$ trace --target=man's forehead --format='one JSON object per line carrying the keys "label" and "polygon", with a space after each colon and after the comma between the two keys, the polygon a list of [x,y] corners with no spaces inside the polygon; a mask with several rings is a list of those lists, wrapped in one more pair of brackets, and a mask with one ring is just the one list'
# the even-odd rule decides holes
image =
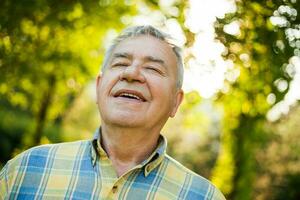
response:
{"label": "man's forehead", "polygon": [[132,56],[136,56],[137,55],[149,60],[156,61],[160,62],[166,60],[167,58],[172,59],[176,58],[176,56],[172,49],[172,48],[167,42],[149,35],[139,35],[141,36],[136,36],[128,38],[122,41],[117,45],[116,46],[113,51],[111,57],[114,58],[118,57],[119,58],[123,57],[124,58],[132,58]]}

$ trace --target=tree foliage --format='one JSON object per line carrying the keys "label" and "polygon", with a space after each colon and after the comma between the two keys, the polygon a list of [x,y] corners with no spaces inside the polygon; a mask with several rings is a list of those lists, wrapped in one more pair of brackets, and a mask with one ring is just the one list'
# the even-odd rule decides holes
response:
{"label": "tree foliage", "polygon": [[[270,135],[270,131],[265,128],[266,115],[268,111],[273,105],[282,100],[288,90],[288,85],[293,75],[286,72],[286,70],[289,60],[292,56],[298,56],[299,46],[293,45],[297,40],[296,36],[289,35],[289,30],[299,30],[300,16],[296,14],[300,7],[300,1],[247,1],[241,0],[236,2],[237,9],[235,13],[229,13],[222,19],[218,19],[215,25],[217,37],[225,46],[227,50],[224,54],[225,58],[232,61],[233,65],[226,75],[227,79],[225,84],[229,88],[227,93],[219,95],[218,102],[222,104],[224,108],[223,133],[222,138],[223,150],[221,155],[214,170],[214,176],[213,180],[217,183],[230,199],[253,199],[253,193],[254,181],[256,177],[257,164],[255,160],[255,155],[258,149],[263,147]],[[234,24],[239,24],[239,33],[233,34],[229,34],[228,28]],[[274,23],[276,18],[286,22],[281,24]],[[281,87],[285,84],[287,87]]]}
{"label": "tree foliage", "polygon": [[[57,129],[78,93],[82,91],[83,86],[97,73],[104,47],[103,43],[110,29],[121,29],[124,25],[122,17],[136,14],[135,5],[130,5],[130,1],[126,2],[119,2],[102,0],[98,1],[87,0],[83,1],[71,0],[49,1],[43,0],[39,1],[27,0],[2,0],[0,4],[0,103],[1,152],[10,152],[20,146],[24,148],[40,143],[43,135],[48,134],[55,141],[60,141]],[[1,154],[1,161],[7,160],[12,154]],[[7,141],[14,141],[13,143]]]}

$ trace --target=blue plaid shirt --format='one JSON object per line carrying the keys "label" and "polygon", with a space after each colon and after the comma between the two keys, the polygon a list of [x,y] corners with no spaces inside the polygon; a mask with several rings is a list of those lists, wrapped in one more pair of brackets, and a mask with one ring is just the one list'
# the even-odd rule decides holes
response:
{"label": "blue plaid shirt", "polygon": [[166,140],[161,135],[158,147],[149,158],[120,177],[118,177],[106,153],[101,147],[99,140],[99,133],[97,132],[96,137],[92,140],[88,140],[66,143],[46,145],[35,147],[24,152],[8,162],[2,170],[0,174],[0,199],[89,199],[124,199],[132,200],[155,199],[182,199],[221,200],[225,199],[221,192],[206,179],[194,173],[180,164],[165,153],[166,147]]}

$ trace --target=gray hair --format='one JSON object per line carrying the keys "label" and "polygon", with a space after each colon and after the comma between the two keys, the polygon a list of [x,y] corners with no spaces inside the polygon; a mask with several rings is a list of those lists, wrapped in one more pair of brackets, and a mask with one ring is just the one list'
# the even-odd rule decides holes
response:
{"label": "gray hair", "polygon": [[136,26],[130,27],[124,30],[113,42],[106,52],[101,70],[103,73],[107,66],[112,53],[116,46],[123,41],[128,38],[144,35],[152,36],[160,40],[165,42],[170,45],[177,58],[177,80],[176,84],[177,88],[181,88],[182,87],[183,79],[183,75],[184,71],[183,66],[183,61],[181,53],[181,48],[171,42],[173,39],[171,36],[153,27],[153,26],[148,25],[146,26]]}

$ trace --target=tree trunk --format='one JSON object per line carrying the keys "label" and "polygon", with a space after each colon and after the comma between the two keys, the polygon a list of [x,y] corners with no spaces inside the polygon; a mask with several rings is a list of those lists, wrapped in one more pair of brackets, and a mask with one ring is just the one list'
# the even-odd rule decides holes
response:
{"label": "tree trunk", "polygon": [[40,144],[41,139],[43,135],[43,131],[45,124],[46,119],[49,108],[50,107],[54,92],[55,89],[56,79],[54,75],[51,75],[48,80],[49,85],[48,90],[47,90],[44,92],[41,104],[39,111],[37,115],[37,123],[36,128],[34,133],[33,138],[32,146],[36,146],[36,145]]}

